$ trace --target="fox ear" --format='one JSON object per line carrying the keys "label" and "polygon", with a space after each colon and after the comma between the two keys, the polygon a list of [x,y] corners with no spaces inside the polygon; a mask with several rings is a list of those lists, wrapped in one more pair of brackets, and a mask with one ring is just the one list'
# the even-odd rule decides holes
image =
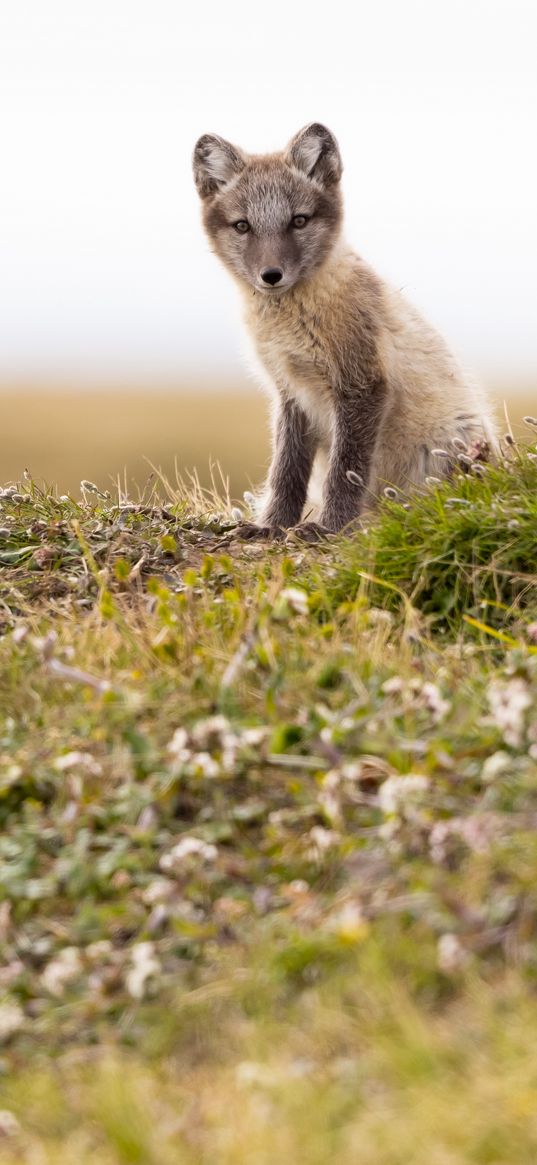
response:
{"label": "fox ear", "polygon": [[246,158],[237,148],[217,135],[207,134],[199,138],[194,148],[193,161],[194,178],[198,192],[201,198],[205,198],[219,190],[223,189],[244,167],[246,163]]}
{"label": "fox ear", "polygon": [[309,177],[326,186],[339,182],[342,171],[342,164],[338,144],[332,133],[324,125],[317,123],[311,123],[293,137],[286,148],[284,156],[287,163],[299,169]]}

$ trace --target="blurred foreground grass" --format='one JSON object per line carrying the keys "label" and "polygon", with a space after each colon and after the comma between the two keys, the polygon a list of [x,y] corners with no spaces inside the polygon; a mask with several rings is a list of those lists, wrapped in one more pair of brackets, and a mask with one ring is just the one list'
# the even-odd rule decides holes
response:
{"label": "blurred foreground grass", "polygon": [[[181,476],[195,468],[202,485],[210,485],[210,463],[218,463],[229,482],[232,497],[240,497],[243,491],[264,479],[269,456],[268,404],[261,390],[253,383],[235,387],[222,385],[217,392],[208,390],[207,385],[173,391],[161,388],[132,391],[128,387],[79,391],[21,388],[17,392],[0,387],[1,428],[0,437],[1,481],[18,480],[26,467],[35,479],[58,485],[60,492],[77,492],[81,478],[88,478],[106,489],[119,473],[122,481],[126,478],[130,488],[144,488],[151,471],[149,461],[173,481],[176,463]],[[503,426],[503,399],[508,400],[510,420],[518,431],[521,417],[535,410],[535,397],[522,385],[497,389],[498,415]]]}
{"label": "blurred foreground grass", "polygon": [[376,1165],[533,1165],[537,1159],[537,564],[537,426],[527,427],[532,446],[506,447],[505,464],[465,472],[414,499],[410,508],[387,500],[370,532],[320,545],[243,543],[235,515],[169,487],[165,502],[149,494],[138,504],[85,489],[80,502],[43,492],[30,480],[0,495],[0,1159],[11,1165]]}

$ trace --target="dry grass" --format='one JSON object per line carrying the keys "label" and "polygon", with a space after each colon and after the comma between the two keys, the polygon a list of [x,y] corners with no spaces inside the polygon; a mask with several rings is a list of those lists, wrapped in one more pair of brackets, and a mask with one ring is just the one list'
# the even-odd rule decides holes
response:
{"label": "dry grass", "polygon": [[[119,470],[130,484],[143,489],[151,471],[149,462],[162,468],[165,475],[174,480],[176,463],[181,474],[195,467],[204,486],[210,484],[210,461],[217,461],[229,477],[231,495],[236,497],[264,476],[269,453],[269,441],[266,400],[255,385],[246,383],[235,387],[223,383],[216,392],[205,385],[130,389],[126,387],[82,391],[28,386],[17,391],[0,385],[2,420],[0,445],[2,482],[20,479],[26,467],[35,479],[58,485],[60,492],[76,492],[83,476],[107,488]],[[502,417],[504,397],[509,403],[509,414],[516,432],[522,415],[537,411],[535,396],[521,386],[512,390],[497,389],[498,413]]]}
{"label": "dry grass", "polygon": [[161,467],[166,476],[174,480],[176,463],[182,475],[196,466],[203,484],[210,485],[210,462],[218,461],[230,479],[231,492],[237,497],[265,474],[269,449],[266,400],[253,386],[237,391],[211,391],[202,386],[193,390],[122,390],[74,392],[41,390],[0,393],[2,424],[0,447],[3,482],[20,479],[26,467],[34,478],[58,485],[60,492],[78,492],[81,477],[87,477],[106,489],[119,472],[139,488],[143,488],[151,472],[151,464]]}

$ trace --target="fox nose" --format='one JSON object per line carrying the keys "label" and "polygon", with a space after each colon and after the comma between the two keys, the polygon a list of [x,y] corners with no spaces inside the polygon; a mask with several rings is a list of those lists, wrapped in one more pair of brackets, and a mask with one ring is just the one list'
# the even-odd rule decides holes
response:
{"label": "fox nose", "polygon": [[282,280],[283,272],[280,268],[272,267],[268,267],[261,272],[261,277],[264,282],[272,286],[274,286]]}

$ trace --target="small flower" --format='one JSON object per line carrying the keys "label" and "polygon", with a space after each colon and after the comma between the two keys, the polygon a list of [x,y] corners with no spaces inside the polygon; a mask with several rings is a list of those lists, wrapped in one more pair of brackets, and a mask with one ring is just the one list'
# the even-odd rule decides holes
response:
{"label": "small flower", "polygon": [[441,485],[443,481],[439,478],[428,474],[425,478],[425,483],[429,486]]}
{"label": "small flower", "polygon": [[527,415],[523,417],[524,424],[525,423],[530,426],[536,426],[537,428],[537,418],[529,415]]}
{"label": "small flower", "polygon": [[96,761],[90,753],[81,751],[72,751],[58,756],[53,763],[55,769],[59,772],[65,772],[73,768],[81,769],[93,776],[98,776],[102,774],[102,767],[100,763]]}
{"label": "small flower", "polygon": [[506,682],[493,680],[489,685],[487,693],[489,704],[494,722],[501,731],[506,744],[515,747],[520,747],[523,737],[525,717],[525,712],[532,706],[532,698],[527,684],[521,677],[515,677]]}
{"label": "small flower", "polygon": [[239,507],[232,507],[231,512],[231,516],[235,522],[239,524],[243,521],[243,513]]}
{"label": "small flower", "polygon": [[349,482],[357,486],[363,487],[365,483],[363,477],[351,469],[346,471],[346,477]]}
{"label": "small flower", "polygon": [[235,1075],[237,1083],[240,1087],[271,1087],[278,1083],[279,1078],[276,1072],[268,1066],[256,1061],[240,1061],[235,1070]]}
{"label": "small flower", "polygon": [[511,756],[505,751],[499,750],[486,759],[481,770],[481,778],[482,782],[487,783],[494,781],[499,776],[509,771],[512,767],[513,762]]}
{"label": "small flower", "polygon": [[525,629],[525,633],[528,640],[531,644],[537,645],[537,620],[527,625]]}
{"label": "small flower", "polygon": [[93,493],[103,499],[110,499],[110,491],[101,491],[98,486],[94,483],[83,478],[80,483],[80,487],[83,492]]}
{"label": "small flower", "polygon": [[6,1042],[23,1026],[24,1020],[24,1013],[18,1003],[5,1002],[0,1004],[0,1044]]}
{"label": "small flower", "polygon": [[314,826],[309,832],[309,838],[312,844],[308,849],[308,857],[312,860],[319,860],[322,855],[339,842],[339,835],[336,831],[327,829],[321,826]]}
{"label": "small flower", "polygon": [[193,836],[184,836],[170,851],[162,856],[159,863],[161,869],[165,872],[179,873],[191,859],[196,858],[208,863],[215,861],[218,855],[217,847]]}
{"label": "small flower", "polygon": [[189,773],[201,776],[210,779],[215,779],[220,775],[221,767],[215,758],[212,757],[210,753],[201,751],[192,755],[189,765]]}
{"label": "small flower", "polygon": [[357,903],[347,902],[343,906],[329,921],[329,929],[334,932],[342,942],[350,944],[359,943],[365,939],[369,931],[369,924],[360,907]]}
{"label": "small flower", "polygon": [[142,897],[145,904],[152,907],[158,903],[162,903],[168,901],[176,892],[176,886],[174,882],[168,878],[162,877],[157,877],[144,889]]}
{"label": "small flower", "polygon": [[445,975],[451,975],[463,969],[468,960],[468,953],[464,949],[456,935],[451,933],[447,933],[440,936],[437,946],[437,959],[439,968]]}
{"label": "small flower", "polygon": [[59,998],[63,995],[67,986],[82,975],[82,965],[79,950],[74,946],[63,948],[56,958],[50,961],[41,975],[41,981],[46,990],[52,995]]}
{"label": "small flower", "polygon": [[452,455],[447,451],[441,448],[435,448],[431,450],[431,455],[434,456],[450,459]]}
{"label": "small flower", "polygon": [[425,682],[422,687],[421,694],[429,711],[431,712],[436,723],[438,723],[449,711],[451,706],[449,701],[442,698],[440,691],[436,684],[429,682]]}
{"label": "small flower", "polygon": [[287,587],[280,592],[277,610],[279,615],[287,609],[296,614],[307,615],[309,611],[308,595],[305,591],[297,587]]}
{"label": "small flower", "polygon": [[175,731],[173,736],[168,746],[168,751],[174,761],[179,765],[185,764],[191,755],[191,749],[187,747],[189,740],[188,733],[184,727],[178,727]]}
{"label": "small flower", "polygon": [[386,498],[392,500],[396,500],[398,495],[396,490],[390,486],[386,486],[383,491]]}
{"label": "small flower", "polygon": [[10,1110],[2,1109],[0,1112],[0,1138],[3,1137],[8,1138],[17,1136],[21,1131],[21,1127],[18,1120]]}
{"label": "small flower", "polygon": [[395,775],[389,777],[381,784],[378,795],[379,805],[383,813],[388,816],[397,815],[400,809],[406,802],[421,799],[421,795],[429,788],[429,780],[425,776],[411,774],[404,776]]}
{"label": "small flower", "polygon": [[137,1000],[142,1000],[147,994],[150,986],[154,986],[155,982],[161,971],[161,964],[155,953],[154,944],[148,940],[134,945],[131,954],[132,965],[125,975],[125,984],[130,995]]}

